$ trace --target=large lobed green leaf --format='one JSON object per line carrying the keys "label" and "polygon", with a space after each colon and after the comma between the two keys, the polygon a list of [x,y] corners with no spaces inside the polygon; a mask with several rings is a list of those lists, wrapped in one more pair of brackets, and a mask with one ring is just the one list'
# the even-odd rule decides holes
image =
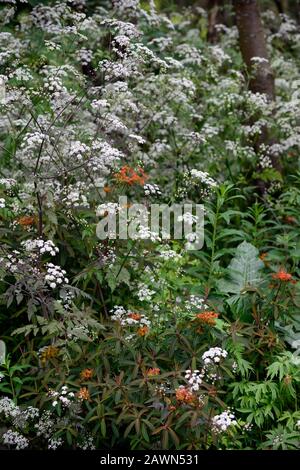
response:
{"label": "large lobed green leaf", "polygon": [[259,258],[259,253],[256,247],[249,243],[244,241],[237,247],[235,256],[231,261],[227,269],[228,271],[228,279],[223,279],[218,282],[218,288],[223,293],[241,294],[249,289],[258,287],[262,280],[260,271],[264,265],[262,261]]}

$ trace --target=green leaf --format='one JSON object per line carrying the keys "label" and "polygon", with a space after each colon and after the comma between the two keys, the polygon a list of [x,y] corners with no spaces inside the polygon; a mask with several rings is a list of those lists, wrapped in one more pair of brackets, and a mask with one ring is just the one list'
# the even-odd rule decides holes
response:
{"label": "green leaf", "polygon": [[5,363],[6,353],[6,346],[4,342],[5,341],[0,340],[0,365]]}
{"label": "green leaf", "polygon": [[259,253],[257,249],[251,244],[245,241],[237,247],[236,255],[232,260],[227,268],[228,274],[228,279],[222,279],[217,283],[219,290],[223,293],[243,294],[250,288],[256,288],[261,282],[261,278],[260,271],[264,265],[262,261],[258,258]]}
{"label": "green leaf", "polygon": [[104,417],[101,421],[101,433],[103,437],[106,437],[106,423]]}

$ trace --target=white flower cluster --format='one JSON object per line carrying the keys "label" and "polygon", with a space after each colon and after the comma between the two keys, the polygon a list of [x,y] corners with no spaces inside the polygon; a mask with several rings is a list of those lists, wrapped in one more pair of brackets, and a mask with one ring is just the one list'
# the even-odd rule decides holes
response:
{"label": "white flower cluster", "polygon": [[182,59],[181,62],[182,63],[186,65],[199,66],[202,64],[203,59],[201,55],[200,54],[200,50],[195,47],[188,44],[179,44],[181,45],[177,46],[176,51]]}
{"label": "white flower cluster", "polygon": [[28,67],[24,66],[18,68],[11,73],[9,74],[9,78],[15,78],[16,80],[23,81],[28,81],[32,79],[33,77]]}
{"label": "white flower cluster", "polygon": [[204,352],[202,356],[202,360],[203,360],[205,365],[211,365],[220,363],[220,362],[222,358],[226,358],[228,354],[226,350],[224,350],[219,347],[213,347],[215,348],[210,348],[208,351]]}
{"label": "white flower cluster", "polygon": [[26,240],[22,242],[21,243],[25,250],[29,252],[34,252],[32,251],[38,250],[40,254],[50,254],[51,256],[55,256],[59,251],[58,246],[57,248],[51,240],[49,240],[45,241],[41,239],[36,239],[32,240]]}
{"label": "white flower cluster", "polygon": [[189,386],[190,387],[192,391],[198,391],[203,380],[204,376],[204,372],[202,371],[196,370],[192,371],[190,370],[186,370],[185,373],[185,378],[188,382]]}
{"label": "white flower cluster", "polygon": [[117,256],[115,250],[112,248],[107,248],[103,253],[100,248],[100,253],[98,259],[100,266],[108,266],[106,265],[112,266],[115,262],[117,258]]}
{"label": "white flower cluster", "polygon": [[145,196],[161,196],[161,194],[162,194],[158,185],[156,184],[145,184],[144,187],[144,192]]}
{"label": "white flower cluster", "polygon": [[12,253],[6,255],[6,259],[2,257],[0,259],[0,264],[3,264],[3,267],[13,274],[17,272],[20,268],[24,267],[25,263],[23,263],[25,262],[18,257],[22,254],[18,251],[13,249]]}
{"label": "white flower cluster", "polygon": [[92,100],[91,105],[92,109],[96,110],[97,111],[102,111],[108,108],[109,107],[109,103],[108,102],[106,99],[101,99],[97,100]]}
{"label": "white flower cluster", "polygon": [[67,328],[67,337],[68,339],[74,341],[72,342],[77,342],[78,340],[83,338],[86,340],[95,340],[98,336],[96,331],[90,331],[88,327],[84,325],[75,325],[77,326],[72,326]]}
{"label": "white flower cluster", "polygon": [[56,301],[62,304],[65,309],[69,310],[74,299],[76,295],[75,294],[69,287],[64,286],[61,290],[60,288],[59,294],[60,300]]}
{"label": "white flower cluster", "polygon": [[84,159],[85,155],[89,152],[89,147],[85,144],[79,141],[76,141],[72,142],[70,147],[69,154],[72,159],[76,159],[76,161],[80,163]]}
{"label": "white flower cluster", "polygon": [[67,208],[88,207],[89,205],[86,197],[84,193],[84,189],[80,185],[74,186],[76,185],[70,185],[65,189],[64,190],[62,196],[62,202]]}
{"label": "white flower cluster", "polygon": [[62,268],[51,263],[47,263],[46,266],[47,272],[45,276],[45,280],[48,284],[51,289],[55,289],[58,286],[64,284],[68,284],[69,280],[65,277],[66,271],[62,269]]}
{"label": "white flower cluster", "polygon": [[209,176],[210,175],[206,172],[201,171],[196,169],[192,169],[190,172],[191,177],[197,179],[202,183],[212,188],[217,186],[217,184],[215,180]]}
{"label": "white flower cluster", "polygon": [[110,173],[112,167],[116,167],[117,163],[124,157],[124,154],[119,150],[114,147],[107,142],[97,139],[92,144],[91,148],[93,156],[88,160],[88,166],[94,170],[92,171],[99,171],[102,175]]}
{"label": "white flower cluster", "polygon": [[96,209],[96,216],[100,217],[108,215],[113,215],[117,213],[120,208],[119,204],[117,203],[107,202],[109,203],[104,203],[99,205]]}
{"label": "white flower cluster", "polygon": [[53,94],[57,97],[66,90],[64,86],[63,87],[62,79],[58,76],[52,76],[50,75],[45,79],[44,86],[45,89],[48,93]]}
{"label": "white flower cluster", "polygon": [[185,309],[189,312],[191,312],[195,310],[203,310],[208,309],[208,306],[203,298],[196,295],[192,294],[189,298],[185,303]]}
{"label": "white flower cluster", "polygon": [[121,57],[125,55],[123,52],[125,50],[129,47],[131,42],[129,37],[125,35],[118,35],[117,37],[116,35],[112,42],[113,48],[114,51]]}
{"label": "white flower cluster", "polygon": [[16,450],[20,450],[24,449],[28,447],[29,443],[28,439],[18,432],[12,430],[8,430],[7,432],[3,434],[2,439],[4,444],[10,445],[14,445],[16,446]]}
{"label": "white flower cluster", "polygon": [[1,198],[0,199],[0,209],[3,208],[5,208],[5,199]]}
{"label": "white flower cluster", "polygon": [[24,139],[21,145],[22,148],[26,148],[27,152],[30,148],[30,150],[34,150],[39,148],[45,141],[49,141],[49,137],[47,134],[40,132],[32,132],[34,133],[29,133],[25,135]]}
{"label": "white flower cluster", "polygon": [[264,169],[268,168],[272,168],[273,166],[271,158],[267,155],[261,155],[259,159],[259,165]]}
{"label": "white flower cluster", "polygon": [[[140,225],[132,234],[132,239],[145,240],[150,240],[153,242],[157,241],[161,241],[161,237],[160,236],[157,232],[151,231],[149,227],[142,225]],[[167,236],[164,237],[167,238]]]}
{"label": "white flower cluster", "polygon": [[182,255],[174,250],[163,247],[159,251],[159,257],[166,261],[170,260],[171,259],[175,261],[179,261],[182,257]]}
{"label": "white flower cluster", "polygon": [[13,402],[13,400],[7,397],[3,397],[5,398],[0,399],[0,414],[4,414],[6,419],[10,419],[13,426],[20,429],[24,429],[27,426],[29,421],[32,421],[39,417],[39,410],[31,406],[24,409],[22,409]]}
{"label": "white flower cluster", "polygon": [[254,93],[250,91],[248,91],[245,98],[247,103],[250,105],[253,110],[258,110],[262,111],[267,112],[271,105],[268,101],[268,98],[265,94],[261,93]]}
{"label": "white flower cluster", "polygon": [[225,51],[219,46],[211,46],[210,48],[212,55],[212,56],[220,66],[225,62],[231,60],[229,55],[225,53]]}
{"label": "white flower cluster", "polygon": [[92,62],[93,58],[93,52],[90,50],[82,48],[78,52],[78,59],[83,65],[87,65]]}
{"label": "white flower cluster", "polygon": [[75,396],[74,392],[69,392],[68,390],[68,386],[65,385],[61,387],[61,391],[60,392],[52,390],[49,391],[49,395],[52,399],[53,397],[52,406],[55,407],[60,403],[61,403],[63,407],[67,408],[71,406],[74,401]]}
{"label": "white flower cluster", "polygon": [[54,422],[51,417],[51,412],[47,410],[43,412],[39,420],[34,426],[35,427],[37,436],[42,436],[48,439],[52,435],[54,428]]}
{"label": "white flower cluster", "polygon": [[51,450],[56,450],[57,448],[62,446],[63,442],[62,438],[50,438],[48,441],[48,449]]}
{"label": "white flower cluster", "polygon": [[138,314],[128,311],[121,306],[114,306],[114,307],[111,311],[112,314],[111,319],[115,321],[117,321],[123,326],[131,326],[133,325],[143,327],[141,326],[145,326],[150,327],[151,323],[149,319],[143,314]]}
{"label": "white flower cluster", "polygon": [[49,49],[50,51],[59,50],[61,49],[61,46],[58,44],[52,41],[49,41],[45,40],[45,47]]}
{"label": "white flower cluster", "polygon": [[256,64],[261,64],[270,62],[266,59],[267,58],[253,56],[250,60],[252,60],[250,61]]}
{"label": "white flower cluster", "polygon": [[148,288],[148,286],[142,283],[140,283],[138,287],[139,289],[138,293],[137,291],[137,296],[140,301],[151,301],[151,300],[153,296],[156,292]]}
{"label": "white flower cluster", "polygon": [[15,179],[11,178],[0,178],[0,185],[3,185],[6,189],[10,189],[16,185],[17,183]]}
{"label": "white flower cluster", "polygon": [[96,448],[95,446],[93,437],[89,435],[82,437],[81,443],[80,441],[77,445],[77,447],[83,450],[95,450]]}
{"label": "white flower cluster", "polygon": [[6,419],[7,418],[14,418],[19,412],[19,408],[13,401],[13,400],[7,397],[4,397],[0,399],[0,414],[3,413]]}
{"label": "white flower cluster", "polygon": [[230,410],[226,410],[219,415],[215,415],[212,419],[212,428],[213,432],[218,433],[227,431],[228,428],[233,425],[236,425],[237,423],[235,416]]}
{"label": "white flower cluster", "polygon": [[101,71],[105,71],[106,78],[109,80],[114,79],[121,79],[128,78],[131,74],[131,70],[125,65],[121,63],[116,63],[106,60],[102,60],[104,61],[99,62],[99,67]]}

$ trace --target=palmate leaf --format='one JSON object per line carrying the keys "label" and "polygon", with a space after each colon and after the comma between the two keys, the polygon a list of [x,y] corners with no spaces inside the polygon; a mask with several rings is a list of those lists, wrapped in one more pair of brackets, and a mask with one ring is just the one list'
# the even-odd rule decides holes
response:
{"label": "palmate leaf", "polygon": [[227,269],[228,273],[228,279],[221,279],[217,284],[220,292],[224,293],[241,294],[252,288],[255,288],[259,286],[262,280],[260,271],[264,266],[263,262],[259,259],[259,253],[256,247],[249,243],[244,241],[237,247],[235,256],[231,261]]}

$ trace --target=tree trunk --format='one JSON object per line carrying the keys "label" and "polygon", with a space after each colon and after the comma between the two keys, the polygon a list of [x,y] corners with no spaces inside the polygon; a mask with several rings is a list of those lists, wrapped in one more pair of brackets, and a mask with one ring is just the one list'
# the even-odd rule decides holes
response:
{"label": "tree trunk", "polygon": [[[275,100],[274,77],[269,62],[266,44],[258,3],[256,0],[234,0],[234,6],[236,14],[237,25],[239,32],[239,40],[241,52],[249,73],[251,74],[251,78],[249,87],[251,91],[266,94],[269,100]],[[253,57],[257,57],[262,60],[257,63],[252,60]]]}
{"label": "tree trunk", "polygon": [[[257,0],[234,0],[234,5],[239,36],[239,42],[242,55],[250,76],[249,88],[252,92],[256,92],[265,94],[270,102],[275,100],[275,93],[274,76],[269,61],[266,41]],[[261,134],[254,143],[254,150],[258,153],[263,143],[267,146],[273,144],[274,140],[271,136],[268,128],[265,125],[261,130]],[[281,173],[282,169],[280,159],[272,155],[268,155],[271,159],[273,168]],[[256,179],[256,184],[260,193],[263,195],[266,191],[269,185],[260,179]],[[258,173],[262,171],[260,167],[257,168]],[[259,59],[253,61],[254,57]]]}
{"label": "tree trunk", "polygon": [[208,33],[207,37],[209,42],[213,44],[217,42],[218,38],[218,33],[216,29],[217,20],[218,16],[219,8],[219,0],[212,0],[209,6],[210,7],[208,15]]}

